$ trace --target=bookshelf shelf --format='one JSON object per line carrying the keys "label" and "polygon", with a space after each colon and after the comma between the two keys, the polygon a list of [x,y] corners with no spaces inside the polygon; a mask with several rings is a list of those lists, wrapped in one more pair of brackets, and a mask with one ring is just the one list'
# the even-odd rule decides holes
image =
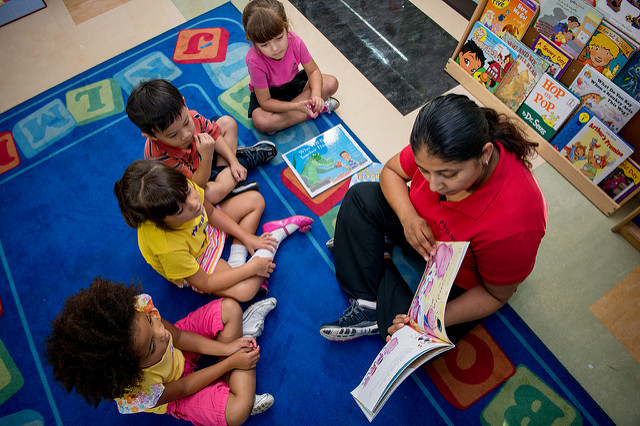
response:
{"label": "bookshelf shelf", "polygon": [[640,215],[640,207],[638,207],[628,215],[624,218],[611,229],[614,232],[619,232],[624,238],[628,240],[630,244],[640,251],[640,229],[632,220],[636,217]]}
{"label": "bookshelf shelf", "polygon": [[475,22],[479,19],[488,0],[481,0],[478,5],[457,47],[445,66],[445,71],[456,80],[477,99],[487,106],[514,119],[521,127],[528,139],[539,144],[537,150],[538,154],[554,168],[601,211],[608,216],[633,197],[628,197],[620,204],[613,201],[608,195],[570,163],[566,158],[541,136],[469,74],[465,72],[463,68],[454,61],[466,40]]}

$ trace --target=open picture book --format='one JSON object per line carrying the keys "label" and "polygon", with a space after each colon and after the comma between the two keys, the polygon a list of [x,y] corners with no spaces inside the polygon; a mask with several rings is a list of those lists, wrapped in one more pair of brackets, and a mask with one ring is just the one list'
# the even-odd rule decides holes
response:
{"label": "open picture book", "polygon": [[469,244],[468,242],[437,242],[436,254],[428,261],[408,312],[411,319],[409,323],[395,332],[376,357],[360,384],[351,393],[367,418],[372,421],[397,387],[419,366],[436,356],[454,347],[447,336],[444,325],[444,315],[448,296]]}

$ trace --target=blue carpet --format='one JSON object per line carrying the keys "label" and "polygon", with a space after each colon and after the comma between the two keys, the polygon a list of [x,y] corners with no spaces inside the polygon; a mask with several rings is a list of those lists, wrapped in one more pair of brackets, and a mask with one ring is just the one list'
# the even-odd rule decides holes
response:
{"label": "blue carpet", "polygon": [[[206,116],[224,113],[232,115],[240,125],[240,143],[247,146],[267,137],[254,129],[244,113],[247,100],[245,54],[248,47],[240,21],[240,12],[229,2],[65,82],[0,115],[0,215],[0,257],[4,274],[0,274],[0,295],[4,309],[0,321],[0,425],[33,424],[185,424],[170,417],[145,414],[122,416],[111,401],[93,410],[74,394],[68,394],[55,382],[42,354],[49,325],[66,297],[87,286],[96,274],[117,281],[140,281],[166,319],[174,322],[211,299],[169,284],[147,265],[138,250],[135,231],[125,226],[111,189],[129,163],[142,156],[143,140],[138,129],[129,122],[123,110],[130,89],[143,78],[158,77],[170,79],[181,90],[189,107]],[[376,337],[345,343],[332,343],[318,335],[319,323],[337,318],[348,302],[336,283],[331,255],[324,246],[333,228],[336,207],[317,220],[309,233],[290,236],[282,245],[275,259],[277,267],[270,281],[270,295],[278,298],[278,306],[267,318],[264,334],[259,339],[262,354],[258,369],[257,391],[274,394],[276,403],[268,412],[250,418],[247,424],[368,424],[349,393],[359,382],[383,343]],[[515,366],[524,365],[577,412],[574,423],[608,424],[612,422],[509,307],[486,320],[485,326]],[[466,410],[457,410],[442,397],[422,368],[401,385],[374,422],[381,424],[436,424],[479,423],[486,409],[508,409],[499,386]],[[315,215],[283,185],[279,177],[286,164],[279,158],[249,174],[258,183],[267,203],[263,221],[295,214]],[[225,62],[191,63],[173,52],[181,30],[223,28],[229,33]],[[269,138],[284,152],[342,122],[336,114],[326,114]]]}

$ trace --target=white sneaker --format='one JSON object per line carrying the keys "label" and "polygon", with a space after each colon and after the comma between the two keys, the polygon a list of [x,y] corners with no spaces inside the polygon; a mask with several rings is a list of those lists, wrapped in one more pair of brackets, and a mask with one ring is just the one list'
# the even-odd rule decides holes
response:
{"label": "white sneaker", "polygon": [[254,415],[262,413],[268,409],[273,405],[274,401],[274,397],[268,393],[259,395],[255,395],[254,403],[251,411],[251,415]]}
{"label": "white sneaker", "polygon": [[326,107],[326,112],[330,114],[331,113],[337,109],[340,105],[340,103],[337,99],[333,97],[329,97],[324,103],[325,109]]}
{"label": "white sneaker", "polygon": [[264,321],[267,314],[276,307],[277,301],[275,298],[271,297],[255,303],[246,309],[243,314],[243,335],[249,337],[257,337],[261,335],[264,327]]}

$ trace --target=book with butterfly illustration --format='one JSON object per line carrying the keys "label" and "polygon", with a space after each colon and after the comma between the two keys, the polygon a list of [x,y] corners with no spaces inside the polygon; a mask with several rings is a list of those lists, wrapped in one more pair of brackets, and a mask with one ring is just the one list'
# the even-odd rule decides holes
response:
{"label": "book with butterfly illustration", "polygon": [[411,319],[408,325],[401,328],[392,335],[390,339],[376,357],[361,382],[351,393],[359,406],[369,421],[373,420],[395,389],[419,366],[438,355],[454,347],[454,345],[447,336],[444,324],[444,313],[449,294],[470,242],[438,242],[435,255],[428,261],[408,312]]}

